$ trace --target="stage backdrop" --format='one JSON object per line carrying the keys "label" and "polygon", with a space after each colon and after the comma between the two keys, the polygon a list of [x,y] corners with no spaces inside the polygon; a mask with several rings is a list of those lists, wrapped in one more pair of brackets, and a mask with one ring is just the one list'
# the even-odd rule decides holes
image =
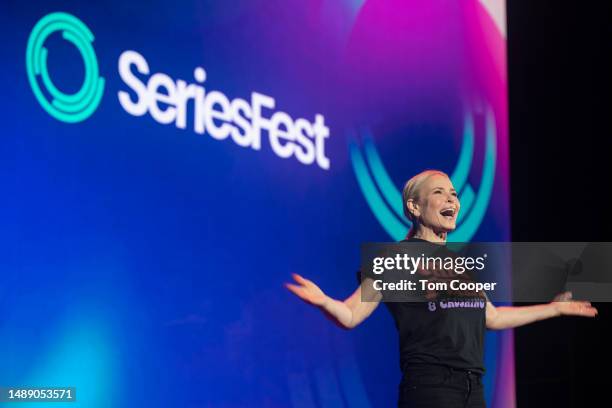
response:
{"label": "stage backdrop", "polygon": [[[378,407],[395,405],[400,377],[396,331],[384,306],[355,331],[342,331],[282,287],[294,271],[314,280],[330,295],[343,299],[355,290],[360,242],[402,240],[409,226],[402,214],[401,187],[408,178],[427,167],[448,171],[461,196],[462,214],[450,241],[509,241],[507,98],[505,12],[504,0],[352,0],[110,1],[96,2],[2,2],[0,28],[2,34],[0,171],[2,228],[0,232],[0,386],[77,386],[78,401],[68,407]],[[491,407],[514,407],[513,332],[492,333],[486,336],[486,394]]]}

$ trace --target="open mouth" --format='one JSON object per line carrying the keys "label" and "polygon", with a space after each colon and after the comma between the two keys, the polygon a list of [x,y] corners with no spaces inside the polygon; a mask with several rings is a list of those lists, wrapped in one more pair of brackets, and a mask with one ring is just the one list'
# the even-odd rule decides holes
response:
{"label": "open mouth", "polygon": [[447,219],[450,220],[454,219],[455,215],[455,209],[453,208],[446,208],[440,212],[441,215]]}

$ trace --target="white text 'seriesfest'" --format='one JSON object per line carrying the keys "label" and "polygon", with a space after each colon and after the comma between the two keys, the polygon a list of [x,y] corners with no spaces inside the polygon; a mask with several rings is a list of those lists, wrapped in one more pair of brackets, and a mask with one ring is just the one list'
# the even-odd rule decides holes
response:
{"label": "white text 'seriesfest'", "polygon": [[[322,114],[316,114],[314,122],[301,118],[294,120],[287,112],[276,111],[269,115],[264,115],[263,109],[275,110],[276,103],[275,98],[252,91],[250,101],[238,98],[231,100],[221,92],[207,90],[202,86],[179,79],[175,81],[165,73],[155,73],[144,83],[134,74],[150,75],[149,65],[144,57],[136,51],[127,50],[120,55],[118,63],[119,74],[124,82],[136,95],[135,99],[126,91],[118,91],[120,105],[131,115],[142,116],[148,112],[158,123],[165,124],[174,123],[177,128],[183,129],[187,128],[187,109],[189,101],[193,101],[193,130],[199,134],[208,134],[216,140],[223,140],[230,138],[239,146],[260,150],[262,143],[262,132],[266,132],[271,149],[278,157],[285,158],[295,157],[301,164],[310,165],[315,163],[322,169],[330,169],[330,160],[325,154],[325,141],[331,135]],[[206,79],[206,73],[203,68],[197,67],[194,71],[194,80],[202,85]]]}

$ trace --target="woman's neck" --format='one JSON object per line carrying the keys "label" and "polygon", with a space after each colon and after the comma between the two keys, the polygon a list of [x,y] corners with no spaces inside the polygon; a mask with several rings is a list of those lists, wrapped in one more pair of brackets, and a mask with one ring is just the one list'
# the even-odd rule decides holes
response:
{"label": "woman's neck", "polygon": [[431,229],[426,227],[421,226],[417,228],[413,238],[419,238],[427,241],[432,242],[446,243],[447,232],[439,232],[437,233]]}

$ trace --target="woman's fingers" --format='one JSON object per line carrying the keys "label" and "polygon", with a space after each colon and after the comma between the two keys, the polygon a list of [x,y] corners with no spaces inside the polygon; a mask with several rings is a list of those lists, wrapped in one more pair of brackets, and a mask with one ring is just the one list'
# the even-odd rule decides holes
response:
{"label": "woman's fingers", "polygon": [[296,273],[292,273],[292,275],[295,281],[303,285],[306,285],[311,282],[300,275]]}
{"label": "woman's fingers", "polygon": [[581,312],[586,314],[588,316],[593,316],[597,315],[598,312],[596,308],[592,306],[590,302],[582,302],[581,308]]}
{"label": "woman's fingers", "polygon": [[300,286],[290,283],[286,283],[285,285],[288,289],[299,297],[303,299],[304,299],[308,298],[308,294],[304,289],[302,286]]}
{"label": "woman's fingers", "polygon": [[302,285],[298,285],[291,283],[285,283],[286,287],[291,290],[295,293],[298,292],[302,294],[304,294],[308,293],[308,289]]}
{"label": "woman's fingers", "polygon": [[306,289],[319,290],[318,286],[315,284],[310,280],[305,278],[298,274],[294,273],[293,278],[301,285]]}
{"label": "woman's fingers", "polygon": [[296,283],[285,283],[286,288],[306,302],[318,306],[322,305],[328,300],[324,293],[316,284],[296,273],[291,273],[292,276]]}
{"label": "woman's fingers", "polygon": [[583,316],[592,317],[596,316],[598,312],[597,309],[591,306],[584,305],[580,305],[582,306],[579,306],[579,311],[578,313]]}
{"label": "woman's fingers", "polygon": [[587,301],[575,300],[571,300],[572,294],[569,290],[560,294],[555,297],[555,303],[557,308],[562,315],[571,315],[589,317],[595,317],[598,313],[598,309],[592,306],[591,302]]}
{"label": "woman's fingers", "polygon": [[582,316],[590,317],[594,317],[598,314],[598,310],[592,306],[590,302],[586,301],[574,301],[568,302],[565,305],[566,314]]}
{"label": "woman's fingers", "polygon": [[310,289],[300,285],[296,285],[291,283],[285,283],[285,286],[293,293],[304,301],[311,304],[316,305],[320,305],[324,303],[325,299],[322,293],[315,293]]}

